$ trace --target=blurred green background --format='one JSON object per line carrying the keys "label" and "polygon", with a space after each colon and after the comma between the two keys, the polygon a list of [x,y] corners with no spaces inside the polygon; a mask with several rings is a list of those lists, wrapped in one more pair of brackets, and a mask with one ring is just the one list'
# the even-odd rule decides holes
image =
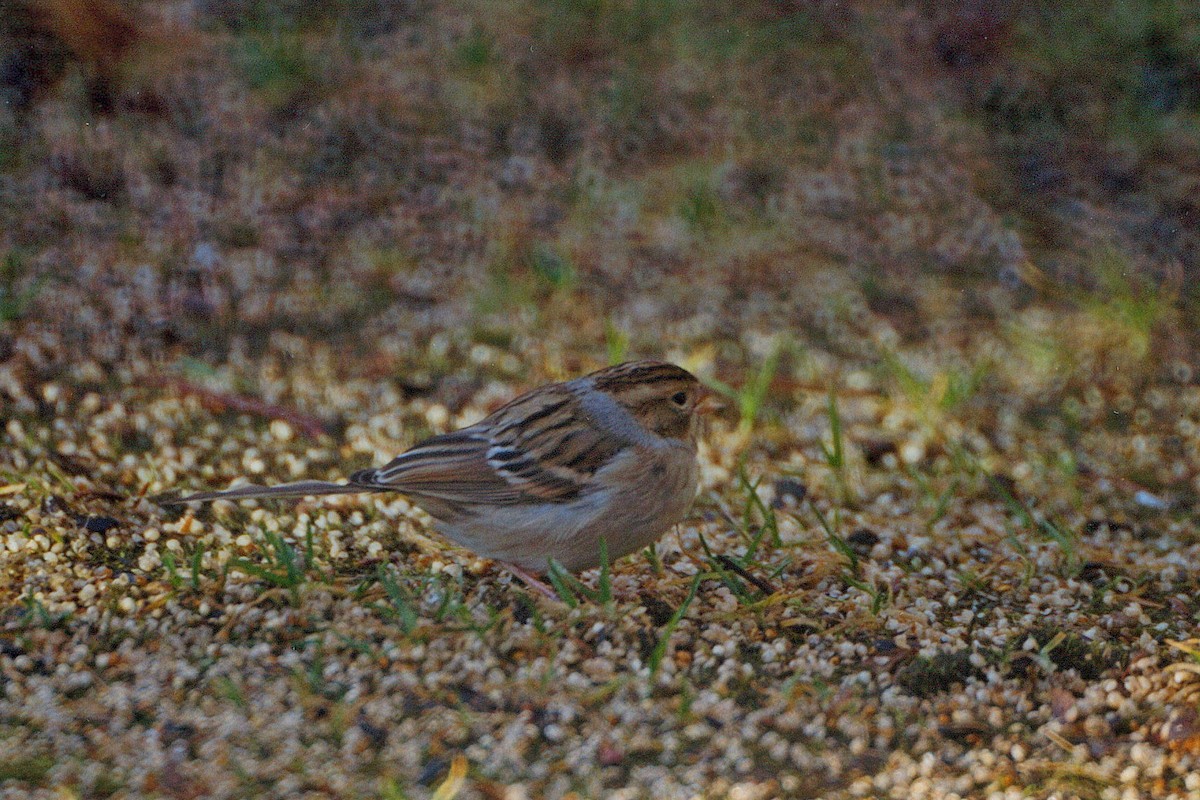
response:
{"label": "blurred green background", "polygon": [[734,384],[782,346],[782,374],[799,379],[904,362],[927,384],[986,385],[1020,410],[1054,408],[1097,387],[1113,398],[1158,383],[1190,385],[1196,361],[1200,11],[1192,2],[754,2],[736,5],[685,0],[528,0],[505,2],[19,0],[3,20],[0,74],[0,357],[21,353],[42,376],[85,362],[121,378],[205,365],[256,382],[240,362],[321,342],[335,353],[335,372],[430,385],[464,367],[556,377],[626,354],[669,355]]}

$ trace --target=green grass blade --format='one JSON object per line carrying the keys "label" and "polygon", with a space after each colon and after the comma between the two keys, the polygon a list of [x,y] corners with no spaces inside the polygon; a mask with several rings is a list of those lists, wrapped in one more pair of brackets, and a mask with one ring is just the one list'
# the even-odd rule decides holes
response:
{"label": "green grass blade", "polygon": [[561,564],[555,559],[550,559],[547,573],[547,577],[560,599],[571,608],[576,608],[580,605],[578,598],[568,583],[569,574]]}
{"label": "green grass blade", "polygon": [[698,573],[694,576],[689,588],[688,592],[680,606],[665,625],[661,636],[650,656],[649,663],[651,679],[655,676],[665,655],[671,636],[693,601],[695,597],[703,575]]}
{"label": "green grass blade", "polygon": [[184,582],[177,572],[175,559],[172,553],[168,550],[164,550],[161,557],[161,561],[168,574],[168,581],[174,590],[179,590]]}
{"label": "green grass blade", "polygon": [[606,324],[605,335],[608,360],[610,365],[618,364],[626,360],[629,346],[629,334],[617,327],[610,319]]}
{"label": "green grass blade", "polygon": [[391,568],[386,565],[380,564],[377,568],[376,578],[387,596],[391,604],[390,613],[399,622],[401,629],[406,635],[411,634],[418,624],[418,616],[411,602],[410,598],[396,579]]}
{"label": "green grass blade", "polygon": [[198,590],[200,587],[200,577],[203,561],[204,551],[204,545],[198,542],[190,560],[191,582],[193,590]]}
{"label": "green grass blade", "polygon": [[600,604],[607,605],[613,600],[611,572],[609,553],[606,539],[602,537],[599,542],[600,554],[600,562],[597,592],[597,599]]}

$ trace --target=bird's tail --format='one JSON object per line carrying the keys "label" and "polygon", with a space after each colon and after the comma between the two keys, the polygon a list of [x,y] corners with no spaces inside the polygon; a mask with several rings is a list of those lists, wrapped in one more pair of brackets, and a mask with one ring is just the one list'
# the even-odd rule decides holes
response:
{"label": "bird's tail", "polygon": [[162,505],[177,505],[190,502],[220,500],[233,500],[257,498],[294,498],[312,496],[373,492],[380,491],[378,487],[356,484],[342,484],[311,480],[307,480],[271,486],[247,485],[221,491],[204,492],[182,496],[171,494],[160,495],[152,499]]}

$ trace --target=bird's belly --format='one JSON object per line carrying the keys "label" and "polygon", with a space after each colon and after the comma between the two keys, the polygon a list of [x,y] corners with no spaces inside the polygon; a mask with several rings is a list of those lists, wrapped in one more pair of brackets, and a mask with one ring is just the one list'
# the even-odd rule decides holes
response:
{"label": "bird's belly", "polygon": [[694,499],[698,470],[692,454],[654,453],[652,463],[616,465],[617,469],[639,469],[639,481],[617,474],[592,491],[567,503],[536,503],[495,507],[441,526],[449,539],[483,556],[510,563],[532,572],[544,573],[551,557],[573,572],[600,564],[600,539],[605,540],[610,561],[651,544],[686,514]]}

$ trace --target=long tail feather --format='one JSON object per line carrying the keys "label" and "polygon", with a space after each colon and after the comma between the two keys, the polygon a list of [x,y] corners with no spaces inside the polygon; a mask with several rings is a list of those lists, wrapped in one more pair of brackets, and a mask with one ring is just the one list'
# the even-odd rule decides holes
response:
{"label": "long tail feather", "polygon": [[153,499],[163,505],[175,505],[197,501],[230,500],[257,498],[293,498],[313,496],[360,493],[380,491],[380,488],[357,484],[342,484],[310,480],[271,486],[247,485],[228,490],[197,493],[180,497],[169,495],[161,495]]}

